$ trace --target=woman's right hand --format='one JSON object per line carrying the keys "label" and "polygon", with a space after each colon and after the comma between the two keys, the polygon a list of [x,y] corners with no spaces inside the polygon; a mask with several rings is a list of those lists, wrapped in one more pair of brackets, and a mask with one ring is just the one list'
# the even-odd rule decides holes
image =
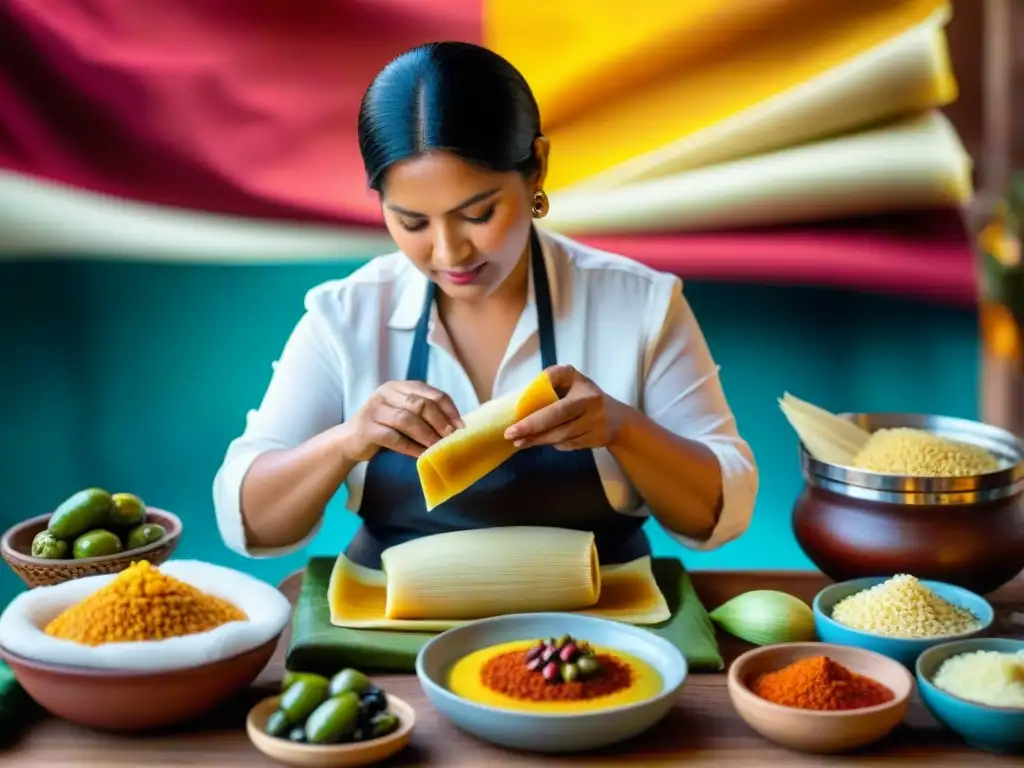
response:
{"label": "woman's right hand", "polygon": [[373,457],[380,448],[385,448],[416,458],[427,448],[456,429],[463,426],[459,413],[450,397],[443,392],[420,381],[392,381],[381,385],[362,407],[346,422],[342,449],[347,459],[355,462],[366,461]]}

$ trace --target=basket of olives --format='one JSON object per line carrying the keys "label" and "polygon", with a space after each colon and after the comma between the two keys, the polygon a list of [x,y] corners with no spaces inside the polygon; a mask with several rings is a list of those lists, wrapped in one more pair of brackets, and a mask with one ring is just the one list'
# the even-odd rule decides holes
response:
{"label": "basket of olives", "polygon": [[77,492],[63,501],[53,513],[30,518],[8,529],[0,540],[0,555],[30,588],[56,584],[87,576],[116,573],[128,567],[133,560],[145,559],[156,566],[167,560],[176,548],[182,531],[181,521],[173,513],[147,506],[137,495],[130,493],[110,493],[100,488],[88,488]]}
{"label": "basket of olives", "polygon": [[330,677],[308,672],[288,672],[282,683],[280,695],[264,699],[251,710],[247,720],[247,731],[255,746],[269,756],[286,763],[309,765],[310,752],[317,752],[317,765],[367,765],[378,762],[397,752],[409,742],[414,721],[414,712],[407,703],[387,693],[357,669],[345,668]]}

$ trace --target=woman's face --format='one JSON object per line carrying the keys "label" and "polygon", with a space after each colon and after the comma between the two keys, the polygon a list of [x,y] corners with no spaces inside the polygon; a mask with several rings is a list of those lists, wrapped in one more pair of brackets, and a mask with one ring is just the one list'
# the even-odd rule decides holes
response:
{"label": "woman's face", "polygon": [[544,175],[532,182],[516,172],[496,172],[480,169],[449,153],[434,151],[396,164],[388,169],[382,195],[384,217],[387,228],[401,251],[449,297],[470,300],[479,299],[493,294],[516,268],[526,250],[532,218],[532,198]]}

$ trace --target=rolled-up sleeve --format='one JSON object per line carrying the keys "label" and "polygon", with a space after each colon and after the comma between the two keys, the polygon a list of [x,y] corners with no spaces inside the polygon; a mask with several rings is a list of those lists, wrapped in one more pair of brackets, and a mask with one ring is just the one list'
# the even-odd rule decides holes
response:
{"label": "rolled-up sleeve", "polygon": [[667,530],[674,539],[689,548],[700,550],[714,549],[739,537],[749,527],[758,491],[758,471],[751,448],[739,434],[734,416],[727,402],[719,376],[719,367],[713,359],[702,331],[683,292],[678,278],[670,278],[668,299],[652,302],[651,342],[647,372],[644,385],[644,411],[655,422],[674,433],[707,446],[717,457],[721,469],[723,485],[723,502],[718,523],[707,540],[700,542]]}
{"label": "rolled-up sleeve", "polygon": [[337,352],[326,343],[323,319],[307,304],[307,311],[298,322],[287,340],[279,359],[274,364],[270,382],[260,405],[248,413],[243,433],[229,444],[225,457],[213,482],[213,498],[219,532],[226,546],[237,553],[251,557],[268,557],[284,555],[302,548],[318,531],[319,525],[304,539],[285,548],[252,548],[247,545],[241,510],[241,488],[245,477],[256,458],[267,451],[292,448],[343,421],[343,401],[342,379]]}

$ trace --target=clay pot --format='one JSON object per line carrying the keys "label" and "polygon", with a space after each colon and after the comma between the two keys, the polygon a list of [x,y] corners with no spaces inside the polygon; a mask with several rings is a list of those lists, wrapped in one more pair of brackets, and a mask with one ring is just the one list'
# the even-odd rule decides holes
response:
{"label": "clay pot", "polygon": [[906,573],[925,579],[951,583],[983,594],[995,590],[1024,570],[1024,446],[1015,436],[997,427],[963,419],[925,415],[891,413],[845,415],[869,430],[904,426],[924,429],[941,435],[978,444],[995,454],[1004,465],[1000,470],[980,476],[951,478],[918,478],[861,471],[814,460],[801,444],[800,455],[805,484],[793,508],[792,524],[798,544],[821,571],[835,581]]}

